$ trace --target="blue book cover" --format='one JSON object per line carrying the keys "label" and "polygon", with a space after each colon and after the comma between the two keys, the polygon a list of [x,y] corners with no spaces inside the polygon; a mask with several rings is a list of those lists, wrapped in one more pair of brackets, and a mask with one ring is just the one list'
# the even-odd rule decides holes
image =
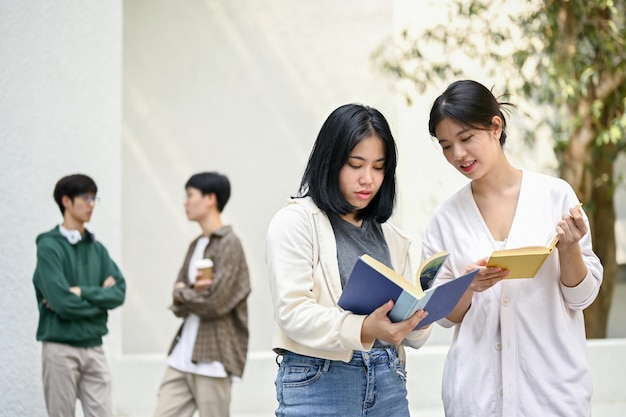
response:
{"label": "blue book cover", "polygon": [[390,319],[394,322],[406,320],[419,309],[424,309],[430,313],[417,327],[423,327],[450,314],[477,273],[477,269],[463,276],[434,288],[428,288],[425,293],[420,287],[415,286],[401,275],[374,258],[366,254],[358,259],[338,301],[338,305],[345,310],[358,314],[366,315],[371,313],[389,300],[393,300],[395,304],[393,309],[389,313]]}
{"label": "blue book cover", "polygon": [[[363,255],[358,259],[344,288],[341,296],[338,302],[339,306],[356,314],[367,315],[391,299],[392,300],[397,300],[405,289],[402,286],[404,282],[409,290],[411,285],[405,278],[377,260],[368,255]],[[419,297],[420,293],[414,293],[412,298]]]}
{"label": "blue book cover", "polygon": [[475,269],[465,274],[436,287],[432,287],[425,291],[425,296],[419,300],[415,310],[423,309],[429,313],[427,317],[420,322],[417,327],[420,328],[449,315],[474,279],[478,273],[480,269]]}

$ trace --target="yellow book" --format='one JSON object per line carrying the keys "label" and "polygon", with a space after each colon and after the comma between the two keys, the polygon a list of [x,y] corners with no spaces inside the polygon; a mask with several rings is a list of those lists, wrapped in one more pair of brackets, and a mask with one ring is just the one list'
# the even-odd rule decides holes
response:
{"label": "yellow book", "polygon": [[509,275],[505,277],[506,279],[523,278],[534,278],[536,274],[547,258],[553,251],[558,241],[558,236],[555,236],[548,246],[529,246],[510,249],[497,250],[492,253],[487,263],[487,267],[500,267],[509,271]]}
{"label": "yellow book", "polygon": [[[509,270],[509,274],[506,279],[527,278],[534,278],[540,268],[548,257],[553,251],[559,240],[556,234],[547,246],[528,246],[511,249],[497,250],[492,253],[487,263],[487,267],[498,267]],[[582,207],[583,203],[579,203],[573,208],[578,209]]]}

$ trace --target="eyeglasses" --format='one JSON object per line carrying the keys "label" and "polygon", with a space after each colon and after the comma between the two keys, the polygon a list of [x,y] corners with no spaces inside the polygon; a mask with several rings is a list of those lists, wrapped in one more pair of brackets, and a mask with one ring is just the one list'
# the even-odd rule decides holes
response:
{"label": "eyeglasses", "polygon": [[93,194],[89,194],[85,193],[83,194],[79,194],[78,197],[79,197],[86,201],[87,203],[92,204],[98,203],[100,200],[100,198]]}

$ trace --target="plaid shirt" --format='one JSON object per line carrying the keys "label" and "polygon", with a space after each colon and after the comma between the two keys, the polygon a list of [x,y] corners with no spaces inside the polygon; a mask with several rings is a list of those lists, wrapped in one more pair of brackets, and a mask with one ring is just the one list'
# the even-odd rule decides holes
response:
{"label": "plaid shirt", "polygon": [[[242,376],[247,356],[249,334],[248,327],[247,299],[251,290],[248,267],[241,242],[230,226],[224,226],[211,235],[204,257],[213,259],[214,265],[214,277],[212,285],[206,290],[199,292],[189,286],[188,273],[189,262],[196,244],[200,236],[192,241],[180,271],[176,282],[184,282],[187,286],[174,290],[174,296],[182,301],[173,303],[170,308],[177,317],[186,317],[191,313],[198,315],[201,320],[192,356],[192,362],[206,362],[217,361],[222,363],[229,374],[240,377]],[[179,339],[182,329],[182,324],[168,352],[171,353]]]}

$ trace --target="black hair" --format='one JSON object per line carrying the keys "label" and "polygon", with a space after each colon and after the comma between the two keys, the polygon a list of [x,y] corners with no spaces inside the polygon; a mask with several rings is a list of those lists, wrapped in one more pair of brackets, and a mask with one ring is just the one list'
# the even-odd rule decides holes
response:
{"label": "black hair", "polygon": [[230,198],[231,190],[229,179],[226,176],[216,172],[203,172],[192,175],[186,183],[185,185],[185,189],[190,187],[198,189],[203,195],[207,195],[213,193],[216,195],[218,212],[222,212]]}
{"label": "black hair", "polygon": [[492,127],[492,120],[495,115],[502,119],[502,133],[500,137],[500,145],[504,146],[507,137],[506,130],[506,120],[504,116],[504,107],[512,104],[505,102],[499,102],[492,92],[483,85],[473,80],[459,80],[449,85],[445,91],[435,100],[430,112],[429,125],[429,132],[432,137],[436,137],[435,131],[437,126],[443,119],[448,118],[471,128],[484,130]]}
{"label": "black hair", "polygon": [[363,140],[375,136],[381,139],[385,148],[384,178],[380,189],[368,206],[356,212],[356,219],[371,219],[382,223],[391,216],[395,204],[397,153],[396,144],[387,121],[383,115],[376,109],[359,104],[345,104],[334,110],[328,117],[322,126],[311,152],[298,192],[299,197],[310,196],[318,207],[325,212],[341,215],[353,212],[356,208],[348,203],[341,193],[339,182],[339,172],[346,163],[353,148]]}
{"label": "black hair", "polygon": [[92,178],[83,174],[72,174],[62,178],[56,183],[53,196],[63,216],[65,209],[62,202],[62,196],[68,196],[73,201],[76,196],[87,193],[97,194],[97,186]]}

